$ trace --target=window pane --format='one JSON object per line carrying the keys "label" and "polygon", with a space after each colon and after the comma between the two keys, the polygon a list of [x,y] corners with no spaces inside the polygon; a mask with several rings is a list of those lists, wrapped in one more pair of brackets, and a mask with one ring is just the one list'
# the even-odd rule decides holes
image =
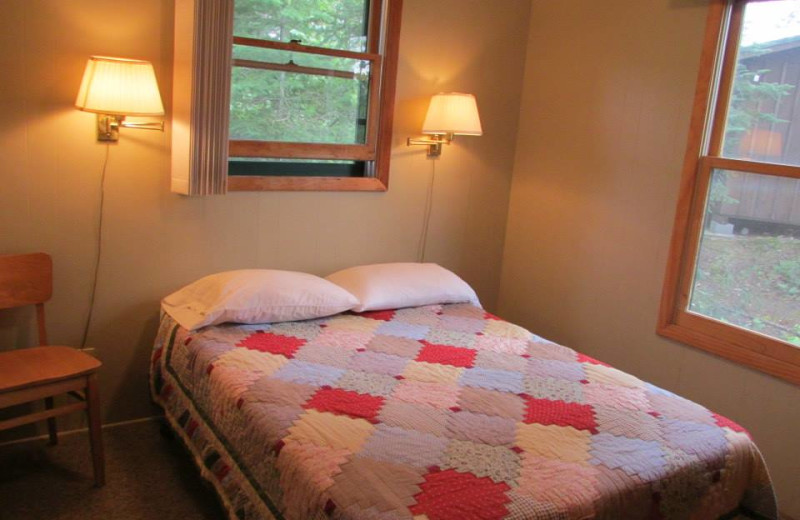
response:
{"label": "window pane", "polygon": [[307,176],[332,177],[366,177],[370,169],[370,163],[362,161],[330,160],[286,159],[242,158],[237,158],[229,161],[229,174],[247,176],[296,176],[300,175]]}
{"label": "window pane", "polygon": [[759,161],[800,165],[800,88],[800,0],[774,0],[748,3],[746,7],[730,102],[724,134],[722,156]]}
{"label": "window pane", "polygon": [[[365,144],[366,136],[370,62],[366,61],[265,49],[234,46],[234,67],[232,72],[230,138],[234,140],[256,140],[290,142],[344,144]],[[290,66],[290,70],[270,70],[273,66],[282,67]]]}
{"label": "window pane", "polygon": [[800,180],[742,172],[714,170],[705,209],[705,217],[689,306],[690,311],[790,342],[800,346]]}
{"label": "window pane", "polygon": [[364,52],[366,48],[368,21],[368,0],[333,0],[322,2],[318,0],[235,0],[234,25],[234,35],[239,36],[286,42],[296,39],[306,45]]}

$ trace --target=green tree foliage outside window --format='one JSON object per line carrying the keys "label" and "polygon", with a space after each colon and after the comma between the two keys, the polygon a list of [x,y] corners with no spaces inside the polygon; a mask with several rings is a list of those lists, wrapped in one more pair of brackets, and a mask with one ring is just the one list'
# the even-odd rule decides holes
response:
{"label": "green tree foliage outside window", "polygon": [[[368,61],[270,49],[261,49],[235,45],[233,58],[280,63],[291,63],[302,66],[336,70],[353,74],[353,79],[339,77],[240,67],[232,69],[230,139],[317,143],[354,144],[365,142],[370,71]],[[366,52],[368,17],[367,0],[235,0],[234,35],[283,42],[298,40],[304,45],[360,52]]]}

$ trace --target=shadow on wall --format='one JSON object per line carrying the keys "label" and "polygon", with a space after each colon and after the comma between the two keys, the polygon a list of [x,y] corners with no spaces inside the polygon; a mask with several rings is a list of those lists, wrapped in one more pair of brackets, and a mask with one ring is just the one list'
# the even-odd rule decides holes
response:
{"label": "shadow on wall", "polygon": [[[118,380],[113,384],[105,384],[104,388],[114,388],[118,393],[101,395],[105,403],[126,402],[133,395],[140,395],[141,403],[148,402],[150,413],[141,416],[161,415],[160,409],[151,402],[148,380],[153,342],[156,336],[159,324],[159,314],[160,308],[158,303],[148,302],[133,306],[97,325],[94,334],[90,335],[88,343],[92,345],[92,335],[103,338],[103,346],[97,350],[98,357],[107,365],[101,373],[101,380],[115,374]],[[109,408],[104,422],[113,422],[131,419],[125,410],[117,410],[113,406]],[[130,322],[141,324],[134,328],[140,330],[138,339],[119,337],[119,331],[132,330]],[[104,355],[105,349],[114,349],[116,345],[125,345],[127,352],[117,352],[113,357]],[[141,406],[142,413],[147,406]]]}

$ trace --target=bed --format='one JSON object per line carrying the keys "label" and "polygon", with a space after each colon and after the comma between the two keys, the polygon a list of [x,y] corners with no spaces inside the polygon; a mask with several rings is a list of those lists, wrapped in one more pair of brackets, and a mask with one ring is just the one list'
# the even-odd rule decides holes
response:
{"label": "bed", "polygon": [[635,519],[732,518],[740,513],[753,518],[777,518],[774,494],[762,457],[749,435],[741,426],[703,407],[575,351],[546,340],[469,304],[445,304],[363,313],[348,312],[327,318],[262,325],[223,324],[189,332],[164,313],[152,355],[151,390],[167,419],[193,455],[202,474],[214,487],[231,518],[460,520],[465,519]]}

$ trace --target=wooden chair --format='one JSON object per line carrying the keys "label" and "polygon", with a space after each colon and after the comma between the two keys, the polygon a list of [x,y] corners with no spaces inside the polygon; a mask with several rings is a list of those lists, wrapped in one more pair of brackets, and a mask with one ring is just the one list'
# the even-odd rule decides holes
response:
{"label": "wooden chair", "polygon": [[[0,351],[0,409],[43,399],[46,405],[44,410],[0,421],[0,431],[38,421],[47,419],[50,442],[55,445],[58,441],[55,417],[82,410],[87,411],[95,484],[99,487],[105,484],[104,455],[101,432],[97,372],[101,365],[99,360],[75,348],[63,346],[48,346],[45,326],[44,305],[52,296],[52,261],[49,255],[42,253],[0,256],[0,309],[32,305],[36,306],[39,342],[41,346],[14,350]],[[78,399],[77,402],[54,407],[54,395],[67,394]]]}

